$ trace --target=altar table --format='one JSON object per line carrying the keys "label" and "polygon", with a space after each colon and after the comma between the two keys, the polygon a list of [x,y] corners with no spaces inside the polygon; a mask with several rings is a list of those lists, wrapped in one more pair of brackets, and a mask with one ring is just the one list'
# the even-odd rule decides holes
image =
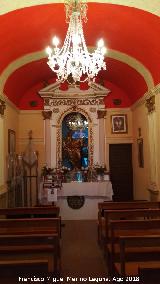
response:
{"label": "altar table", "polygon": [[[113,191],[112,189],[112,185],[110,181],[106,181],[102,182],[77,182],[63,183],[62,189],[58,191],[58,199],[57,204],[60,208],[60,213],[63,221],[64,220],[80,220],[84,219],[88,220],[93,219],[97,220],[98,210],[98,202],[103,202],[104,200],[108,201],[112,200]],[[68,196],[83,196],[85,197],[85,201],[83,206],[79,209],[73,209],[68,206],[67,199]]]}

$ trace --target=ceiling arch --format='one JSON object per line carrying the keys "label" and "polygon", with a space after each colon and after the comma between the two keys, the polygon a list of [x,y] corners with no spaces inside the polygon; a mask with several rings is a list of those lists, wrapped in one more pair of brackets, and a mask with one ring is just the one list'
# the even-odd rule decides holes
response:
{"label": "ceiling arch", "polygon": [[[148,90],[152,88],[154,85],[153,79],[151,73],[146,68],[143,64],[134,58],[118,51],[112,50],[108,50],[107,57],[115,59],[128,65],[132,68],[136,70],[144,79],[148,88]],[[27,64],[47,57],[44,51],[40,51],[38,52],[31,53],[19,58],[16,60],[10,63],[5,70],[1,73],[0,78],[0,87],[2,94],[5,85],[10,76],[17,70]],[[90,48],[91,51],[94,48]]]}
{"label": "ceiling arch", "polygon": [[[158,16],[160,11],[160,2],[156,0],[149,1],[141,0],[118,0],[112,1],[97,1],[96,2],[89,1],[88,6],[88,22],[84,26],[84,35],[88,46],[94,46],[99,37],[103,37],[109,50],[106,60],[108,68],[103,77],[105,81],[117,87],[117,93],[119,88],[128,96],[130,101],[133,102],[143,95],[146,91],[159,83],[160,75],[160,71],[157,62],[160,62],[160,20]],[[0,52],[1,56],[0,65],[0,76],[1,92],[5,88],[6,95],[18,104],[19,104],[23,96],[36,86],[40,83],[39,80],[49,80],[55,75],[48,71],[44,52],[40,51],[50,44],[51,39],[54,34],[58,35],[63,41],[66,35],[67,27],[65,20],[64,4],[60,1],[57,2],[40,0],[24,1],[19,0],[15,1],[7,0],[9,1],[1,1],[2,7],[0,14],[0,35],[1,39],[0,46]],[[20,84],[18,100],[13,94],[12,89],[16,90],[14,79]],[[33,79],[27,78],[32,73]],[[41,71],[44,78],[37,73]],[[18,75],[20,75],[21,80],[18,80]]]}
{"label": "ceiling arch", "polygon": [[[32,61],[28,60],[28,64],[25,60],[25,64],[21,65],[22,61],[19,59],[19,66],[16,62],[17,69],[13,71],[12,69],[6,71],[11,71],[10,75],[5,82],[4,88],[4,92],[18,107],[21,105],[21,101],[23,97],[27,92],[27,97],[28,95],[27,89],[32,89],[33,86],[37,85],[37,93],[41,89],[44,82],[48,83],[53,80],[53,75],[52,71],[48,67],[46,63],[46,58],[41,59]],[[142,94],[143,94],[148,90],[147,85],[144,79],[141,74],[137,72],[137,70],[125,63],[120,61],[113,58],[108,58],[107,61],[108,68],[111,72],[106,72],[104,71],[100,72],[98,77],[101,81],[102,78],[108,88],[108,84],[117,85],[118,88],[128,95],[130,101],[130,105],[140,98]],[[22,85],[17,82],[23,82],[24,78],[26,79]],[[15,66],[13,63],[12,67],[14,68]],[[7,76],[10,72],[6,72]],[[116,91],[116,97],[118,94],[116,89]],[[37,99],[36,93],[35,95],[35,99]],[[38,57],[40,58],[39,54],[38,52]],[[54,76],[54,80],[56,79]],[[132,80],[129,79],[132,78]]]}
{"label": "ceiling arch", "polygon": [[[103,3],[114,4],[126,6],[131,7],[133,7],[144,10],[159,16],[160,14],[160,5],[159,0],[155,0],[149,1],[146,3],[146,0],[101,0],[97,0],[96,2]],[[7,0],[1,0],[1,6],[0,15],[19,9],[27,7],[41,5],[46,4],[61,3],[65,2],[62,0],[58,0],[60,1],[54,0],[23,0],[23,2],[20,0],[15,1],[11,0],[5,1]],[[95,2],[94,0],[89,0],[86,2]]]}

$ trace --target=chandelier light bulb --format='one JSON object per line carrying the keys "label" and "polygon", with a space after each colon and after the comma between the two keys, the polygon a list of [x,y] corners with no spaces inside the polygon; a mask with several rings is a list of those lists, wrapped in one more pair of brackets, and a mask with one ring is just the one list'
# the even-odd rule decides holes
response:
{"label": "chandelier light bulb", "polygon": [[48,55],[50,56],[52,53],[52,49],[48,46],[45,50]]}
{"label": "chandelier light bulb", "polygon": [[[57,80],[61,82],[67,81],[72,84],[78,82],[93,81],[97,75],[99,71],[103,69],[106,70],[106,64],[104,61],[104,55],[106,50],[103,39],[100,39],[97,44],[98,46],[96,50],[92,53],[89,52],[86,44],[83,32],[82,20],[87,21],[86,13],[87,11],[87,5],[85,0],[65,0],[66,14],[66,19],[69,24],[67,33],[62,48],[57,48],[59,43],[59,39],[55,36],[52,41],[54,46],[53,51],[49,46],[47,49],[48,57],[48,61],[47,63],[53,72],[57,74]],[[72,78],[72,80],[69,79]]]}
{"label": "chandelier light bulb", "polygon": [[98,48],[100,48],[104,47],[104,40],[102,39],[100,39],[97,44]]}
{"label": "chandelier light bulb", "polygon": [[106,54],[107,53],[107,49],[104,45],[101,49],[102,54]]}
{"label": "chandelier light bulb", "polygon": [[52,40],[53,45],[57,47],[59,44],[59,38],[56,36],[54,36]]}

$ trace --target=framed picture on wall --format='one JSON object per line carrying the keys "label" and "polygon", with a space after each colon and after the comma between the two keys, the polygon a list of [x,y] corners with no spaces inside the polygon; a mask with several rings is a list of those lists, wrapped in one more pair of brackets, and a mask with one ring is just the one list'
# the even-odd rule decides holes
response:
{"label": "framed picture on wall", "polygon": [[127,133],[128,129],[127,124],[127,115],[125,114],[118,114],[114,115],[111,115],[111,121],[112,129],[112,133],[118,134],[123,133]]}
{"label": "framed picture on wall", "polygon": [[14,130],[8,129],[8,153],[15,153],[16,151],[16,134]]}
{"label": "framed picture on wall", "polygon": [[144,162],[143,147],[143,138],[139,138],[137,139],[138,153],[138,163],[140,168],[144,168]]}

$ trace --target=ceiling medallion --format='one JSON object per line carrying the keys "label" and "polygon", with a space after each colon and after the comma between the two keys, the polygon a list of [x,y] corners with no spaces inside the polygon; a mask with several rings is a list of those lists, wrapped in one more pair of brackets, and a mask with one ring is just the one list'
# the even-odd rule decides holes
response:
{"label": "ceiling medallion", "polygon": [[93,53],[89,53],[86,44],[83,32],[82,21],[87,22],[87,15],[86,17],[87,10],[87,5],[85,0],[65,0],[64,2],[66,10],[66,21],[69,25],[64,44],[61,49],[58,47],[59,43],[59,39],[55,36],[52,41],[54,46],[53,48],[47,47],[46,51],[48,55],[48,61],[47,63],[54,73],[55,72],[57,75],[58,81],[63,82],[67,80],[69,84],[75,84],[86,81],[90,82],[94,80],[100,70],[102,69],[106,70],[106,64],[104,61],[104,57],[106,50],[103,39],[100,39],[97,44],[97,49]]}

